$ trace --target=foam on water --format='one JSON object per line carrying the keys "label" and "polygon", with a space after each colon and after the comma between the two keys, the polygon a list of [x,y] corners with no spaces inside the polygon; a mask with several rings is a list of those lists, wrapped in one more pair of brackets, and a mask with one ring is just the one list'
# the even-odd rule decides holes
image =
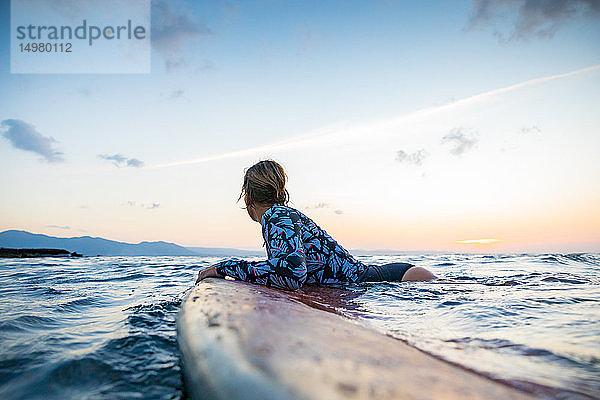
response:
{"label": "foam on water", "polygon": [[[487,255],[425,254],[421,255],[358,257],[366,263],[407,262],[426,267],[445,280],[441,282],[379,283],[346,286],[330,291],[300,290],[310,294],[312,305],[336,311],[439,357],[546,398],[598,398],[600,387],[600,256],[596,254]],[[182,299],[194,281],[198,270],[220,259],[206,257],[93,257],[77,259],[0,259],[0,382],[0,398],[159,398],[170,399],[184,397],[175,330],[175,320]]]}

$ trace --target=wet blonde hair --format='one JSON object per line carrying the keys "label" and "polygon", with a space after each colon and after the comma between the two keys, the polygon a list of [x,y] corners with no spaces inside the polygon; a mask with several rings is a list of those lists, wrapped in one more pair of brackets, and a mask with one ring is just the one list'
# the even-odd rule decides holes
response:
{"label": "wet blonde hair", "polygon": [[255,206],[256,204],[268,206],[275,204],[287,205],[289,201],[289,194],[285,186],[287,180],[287,176],[283,168],[280,164],[273,160],[268,159],[260,161],[245,170],[244,178],[240,195],[238,201],[247,194],[249,200],[247,207]]}

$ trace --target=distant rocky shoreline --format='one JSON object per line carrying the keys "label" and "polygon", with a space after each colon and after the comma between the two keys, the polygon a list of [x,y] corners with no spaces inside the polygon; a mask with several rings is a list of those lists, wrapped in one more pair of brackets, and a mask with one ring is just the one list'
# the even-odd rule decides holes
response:
{"label": "distant rocky shoreline", "polygon": [[26,258],[49,257],[82,257],[82,254],[61,249],[41,248],[43,249],[19,248],[0,248],[0,258]]}

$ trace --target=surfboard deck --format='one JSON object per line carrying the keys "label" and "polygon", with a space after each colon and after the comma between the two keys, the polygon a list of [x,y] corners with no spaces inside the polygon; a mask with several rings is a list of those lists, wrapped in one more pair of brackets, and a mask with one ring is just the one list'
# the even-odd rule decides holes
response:
{"label": "surfboard deck", "polygon": [[306,305],[295,294],[243,282],[209,278],[194,287],[182,304],[177,322],[178,340],[182,356],[185,383],[188,396],[193,399],[383,399],[531,399],[531,396],[428,355],[398,340],[370,329],[344,317]]}

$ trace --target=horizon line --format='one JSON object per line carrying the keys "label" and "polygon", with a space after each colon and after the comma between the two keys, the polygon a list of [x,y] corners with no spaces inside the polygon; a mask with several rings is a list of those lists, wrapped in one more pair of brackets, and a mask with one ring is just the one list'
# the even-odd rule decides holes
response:
{"label": "horizon line", "polygon": [[[418,249],[414,250],[406,249],[403,250],[379,248],[375,249],[355,248],[348,248],[348,252],[368,252],[411,253],[441,253],[464,254],[600,254],[600,249],[595,250],[577,251],[562,251],[558,252],[554,251],[535,251],[523,249],[521,250],[504,250],[489,248],[488,250],[484,250],[478,245],[478,249],[473,251],[465,250],[458,250],[444,249],[438,250],[430,249],[426,250]],[[189,250],[194,247],[212,249],[225,249],[246,251],[259,252],[265,251],[262,249],[245,248],[231,247],[212,247],[193,245],[183,245],[163,240],[153,241],[144,240],[137,243],[123,242],[119,240],[109,239],[103,237],[86,235],[84,236],[58,237],[43,233],[35,233],[20,229],[4,229],[0,234],[11,231],[23,232],[35,235],[41,235],[53,238],[64,239],[72,239],[88,237],[92,239],[99,239],[134,245],[138,245],[144,243],[163,243],[172,244]],[[530,246],[542,246],[538,244]]]}

